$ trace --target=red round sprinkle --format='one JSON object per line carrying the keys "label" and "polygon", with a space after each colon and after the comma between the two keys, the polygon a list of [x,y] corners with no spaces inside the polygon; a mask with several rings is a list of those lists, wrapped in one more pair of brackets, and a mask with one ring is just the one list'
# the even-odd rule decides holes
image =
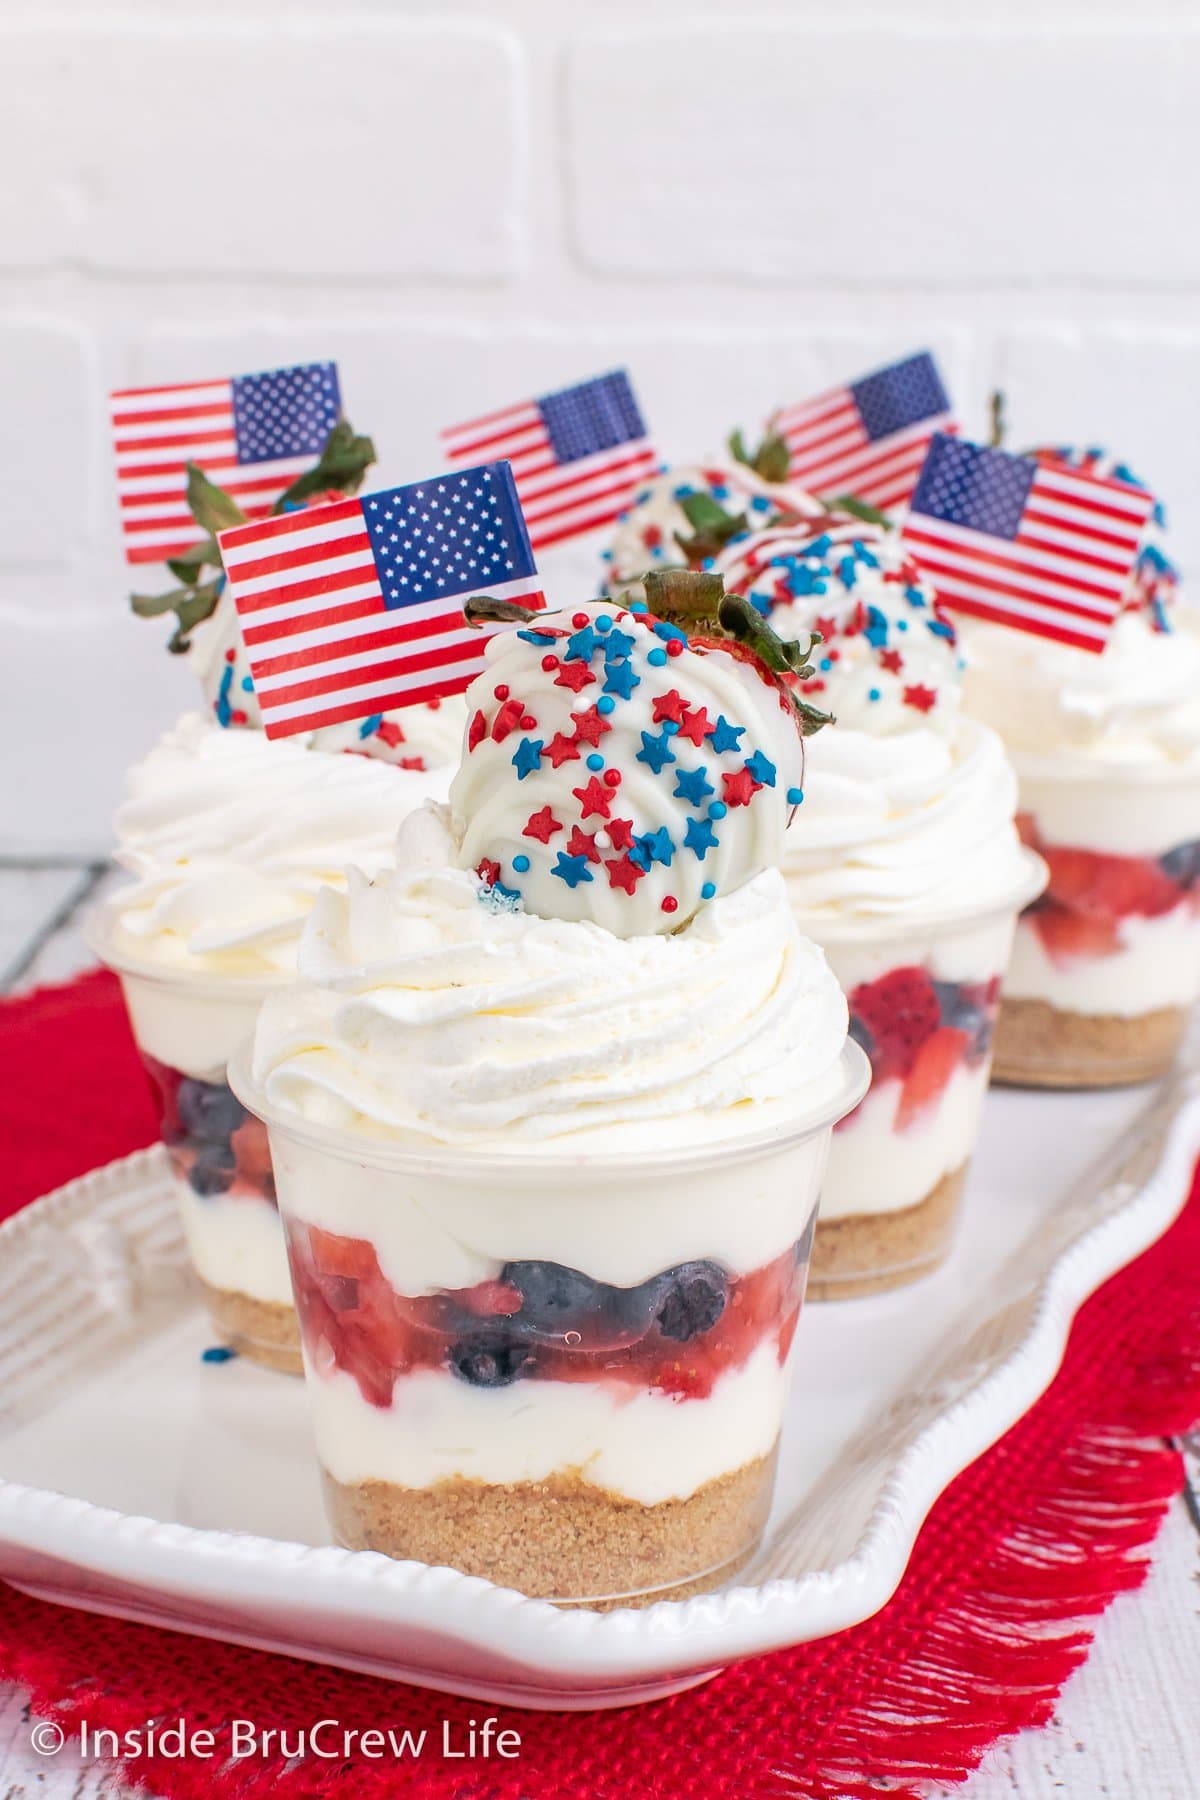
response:
{"label": "red round sprinkle", "polygon": [[589,622],[588,615],[581,612],[574,615],[572,621],[574,626],[578,629],[584,628]]}
{"label": "red round sprinkle", "polygon": [[668,895],[661,901],[661,910],[665,913],[672,914],[678,910],[678,901],[674,896]]}
{"label": "red round sprinkle", "polygon": [[233,663],[236,658],[236,652],[232,647],[225,652],[225,660],[229,663]]}
{"label": "red round sprinkle", "polygon": [[520,728],[527,731],[536,728],[537,722],[536,718],[531,715],[527,714],[520,719]]}
{"label": "red round sprinkle", "polygon": [[504,701],[509,698],[510,690],[506,684],[499,684],[494,689],[494,695],[497,700]]}
{"label": "red round sprinkle", "polygon": [[618,770],[610,768],[604,772],[603,778],[604,783],[612,787],[619,785],[622,779],[621,774]]}
{"label": "red round sprinkle", "polygon": [[681,654],[685,646],[682,640],[678,639],[669,639],[665,646],[668,656],[677,656]]}
{"label": "red round sprinkle", "polygon": [[241,710],[233,710],[230,715],[232,723],[236,725],[244,725],[247,721],[247,715],[245,711]]}
{"label": "red round sprinkle", "polygon": [[558,658],[551,654],[547,654],[542,660],[541,666],[544,671],[549,673],[555,670],[559,665]]}

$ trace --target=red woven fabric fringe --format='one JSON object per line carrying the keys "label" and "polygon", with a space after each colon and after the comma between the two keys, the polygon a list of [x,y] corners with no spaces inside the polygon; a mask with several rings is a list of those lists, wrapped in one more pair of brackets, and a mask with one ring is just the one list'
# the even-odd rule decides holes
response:
{"label": "red woven fabric fringe", "polygon": [[[501,1712],[523,1739],[518,1762],[442,1760],[442,1721],[454,1728],[497,1709],[316,1666],[72,1612],[0,1588],[0,1673],[30,1689],[35,1710],[72,1730],[80,1719],[119,1732],[181,1717],[218,1735],[233,1716],[292,1733],[325,1717],[347,1728],[427,1727],[432,1745],[418,1761],[333,1763],[277,1756],[234,1763],[140,1758],[129,1771],[168,1800],[301,1800],[334,1792],[431,1800],[870,1800],[884,1793],[916,1800],[919,1784],[962,1781],[999,1737],[1049,1720],[1061,1685],[1087,1655],[1092,1618],[1145,1576],[1144,1553],[1182,1479],[1178,1457],[1161,1442],[1200,1417],[1200,1183],[1183,1216],[1156,1246],[1106,1285],[1079,1313],[1060,1376],[1031,1413],[945,1492],[927,1522],[898,1595],[872,1620],[825,1641],[741,1664],[699,1689],[652,1706],[582,1716]],[[116,991],[103,977],[8,1005],[0,1015],[0,1084],[8,1155],[29,1198],[33,1170],[42,1189],[148,1137]],[[64,1069],[92,1085],[65,1123],[57,1117]]]}

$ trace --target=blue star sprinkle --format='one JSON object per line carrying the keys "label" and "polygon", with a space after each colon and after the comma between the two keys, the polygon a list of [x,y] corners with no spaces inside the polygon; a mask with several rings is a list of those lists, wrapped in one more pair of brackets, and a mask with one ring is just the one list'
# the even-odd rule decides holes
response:
{"label": "blue star sprinkle", "polygon": [[631,656],[635,643],[634,636],[614,628],[610,630],[603,643],[602,648],[607,664],[623,662]]}
{"label": "blue star sprinkle", "polygon": [[702,767],[692,771],[679,770],[673,797],[682,799],[689,804],[700,805],[704,799],[716,791],[713,786],[707,779],[706,770]]}
{"label": "blue star sprinkle", "polygon": [[711,742],[714,751],[723,752],[728,750],[737,751],[739,747],[739,740],[746,730],[732,725],[723,715],[719,715],[717,722],[706,735]]}
{"label": "blue star sprinkle", "polygon": [[517,771],[518,779],[522,780],[540,768],[544,745],[543,741],[525,738],[520,743],[512,759],[512,764]]}
{"label": "blue star sprinkle", "polygon": [[641,834],[635,841],[644,852],[649,861],[657,862],[665,866],[670,866],[674,854],[675,846],[665,826],[661,826],[653,833]]}
{"label": "blue star sprinkle", "polygon": [[631,661],[608,664],[603,692],[625,699],[631,698],[633,690],[640,684],[641,678],[635,673]]}
{"label": "blue star sprinkle", "polygon": [[702,862],[705,858],[708,850],[717,846],[719,841],[707,820],[688,819],[684,841],[686,848],[690,849]]}
{"label": "blue star sprinkle", "polygon": [[670,735],[665,729],[656,736],[644,730],[641,734],[642,748],[636,755],[636,759],[649,767],[654,774],[658,775],[666,764],[674,763],[676,759],[671,748]]}
{"label": "blue star sprinkle", "polygon": [[568,638],[563,660],[578,660],[590,663],[596,651],[596,634],[589,624],[576,631]]}
{"label": "blue star sprinkle", "polygon": [[593,878],[586,855],[571,856],[564,852],[559,852],[557,861],[550,873],[562,879],[572,890],[583,882],[591,882]]}
{"label": "blue star sprinkle", "polygon": [[746,760],[745,767],[755,781],[766,787],[774,787],[776,783],[776,767],[764,754],[761,749],[756,749],[751,757]]}

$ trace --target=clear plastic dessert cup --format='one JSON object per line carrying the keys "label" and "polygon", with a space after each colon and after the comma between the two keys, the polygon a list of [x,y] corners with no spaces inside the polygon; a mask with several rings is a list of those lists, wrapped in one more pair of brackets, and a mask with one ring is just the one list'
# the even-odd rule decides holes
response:
{"label": "clear plastic dessert cup", "polygon": [[909,926],[862,921],[817,926],[801,917],[802,928],[820,944],[849,1001],[852,1033],[872,1061],[872,1083],[864,1100],[836,1126],[820,1204],[808,1290],[812,1299],[843,1299],[904,1285],[934,1270],[950,1251],[989,1079],[993,1034],[1019,910],[1043,887],[1047,875],[1038,857],[1028,854],[1020,885],[984,907],[929,916]]}
{"label": "clear plastic dessert cup", "polygon": [[1049,886],[1021,915],[1004,989],[995,1052],[995,1079],[1013,1084],[1052,1087],[1099,1087],[1151,1080],[1165,1073],[1176,1055],[1200,986],[1200,774],[1149,766],[1095,766],[1064,772],[1060,764],[1018,758],[1024,840],[1043,856],[1049,868]]}
{"label": "clear plastic dessert cup", "polygon": [[169,1162],[190,1257],[218,1339],[256,1362],[291,1373],[300,1373],[299,1338],[266,1131],[235,1097],[226,1080],[226,1065],[235,1047],[251,1033],[262,1001],[285,980],[220,979],[205,971],[169,971],[127,955],[114,946],[111,914],[100,908],[88,921],[87,938],[97,957],[119,976],[134,1036],[147,1076]]}
{"label": "clear plastic dessert cup", "polygon": [[415,1147],[328,1129],[271,1106],[251,1079],[249,1050],[238,1052],[230,1071],[235,1093],[267,1124],[296,1291],[311,1412],[333,1530],[342,1545],[450,1567],[565,1604],[634,1605],[708,1589],[731,1577],[757,1546],[770,1504],[792,1339],[803,1299],[818,1194],[833,1125],[864,1093],[870,1072],[861,1051],[849,1042],[814,1104],[782,1130],[667,1153],[503,1153]]}

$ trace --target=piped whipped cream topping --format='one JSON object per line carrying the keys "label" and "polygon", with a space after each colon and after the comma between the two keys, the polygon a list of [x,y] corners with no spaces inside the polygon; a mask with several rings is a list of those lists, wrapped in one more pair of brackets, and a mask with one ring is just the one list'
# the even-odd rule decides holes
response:
{"label": "piped whipped cream topping", "polygon": [[769,871],[703,909],[684,929],[671,934],[618,938],[591,921],[548,918],[491,903],[479,877],[463,867],[449,811],[432,805],[413,815],[400,830],[395,869],[373,883],[353,872],[347,893],[322,893],[302,941],[299,985],[271,996],[259,1017],[253,1071],[269,1102],[315,1124],[401,1143],[528,1151],[651,1149],[740,1136],[795,1118],[816,1100],[837,1094],[847,1006],[820,950],[799,936],[777,872]]}
{"label": "piped whipped cream topping", "polygon": [[803,769],[802,747],[794,710],[767,673],[722,645],[696,639],[634,607],[597,603],[570,613],[541,614],[524,628],[497,633],[488,643],[486,669],[467,692],[467,752],[449,793],[458,828],[457,862],[486,879],[494,901],[550,917],[594,922],[622,939],[675,930],[716,895],[730,893],[779,861],[788,815],[798,802]]}
{"label": "piped whipped cream topping", "polygon": [[696,495],[704,495],[735,516],[744,514],[749,528],[759,528],[778,514],[801,515],[817,510],[819,503],[797,486],[766,482],[746,464],[716,462],[670,468],[646,484],[617,522],[611,546],[601,553],[606,567],[606,592],[626,600],[641,593],[639,579],[648,569],[694,564],[683,547],[696,533],[682,502]]}
{"label": "piped whipped cream topping", "polygon": [[894,533],[860,520],[825,511],[818,516],[735,538],[714,560],[712,567],[723,576],[727,591],[744,595],[765,615],[781,638],[801,638],[816,630],[824,640],[813,653],[817,674],[802,687],[806,695],[833,713],[840,726],[876,735],[900,733],[922,727],[950,735],[957,715],[961,673],[954,626],[938,605],[936,595]]}
{"label": "piped whipped cream topping", "polygon": [[[443,700],[397,709],[295,736],[287,741],[323,752],[351,751],[385,760],[403,768],[435,770],[456,763],[461,752],[465,707],[460,695]],[[200,682],[210,714],[219,726],[262,729],[262,717],[250,671],[248,655],[235,604],[226,590],[211,617],[193,630],[188,653],[189,664]]]}
{"label": "piped whipped cream topping", "polygon": [[127,775],[127,798],[117,813],[118,861],[135,879],[110,905],[114,952],[169,968],[260,978],[294,970],[300,930],[318,892],[325,884],[344,885],[347,862],[374,873],[390,862],[399,821],[430,796],[444,797],[450,771],[412,771],[366,755],[311,755],[303,739],[269,741],[260,730],[227,730],[196,713],[181,719]]}
{"label": "piped whipped cream topping", "polygon": [[834,725],[809,740],[806,798],[788,835],[783,867],[789,898],[808,928],[819,937],[821,926],[855,918],[898,924],[1017,897],[1025,877],[1025,863],[1014,821],[1017,804],[1017,779],[995,732],[963,718],[950,734],[927,727],[878,735]]}

